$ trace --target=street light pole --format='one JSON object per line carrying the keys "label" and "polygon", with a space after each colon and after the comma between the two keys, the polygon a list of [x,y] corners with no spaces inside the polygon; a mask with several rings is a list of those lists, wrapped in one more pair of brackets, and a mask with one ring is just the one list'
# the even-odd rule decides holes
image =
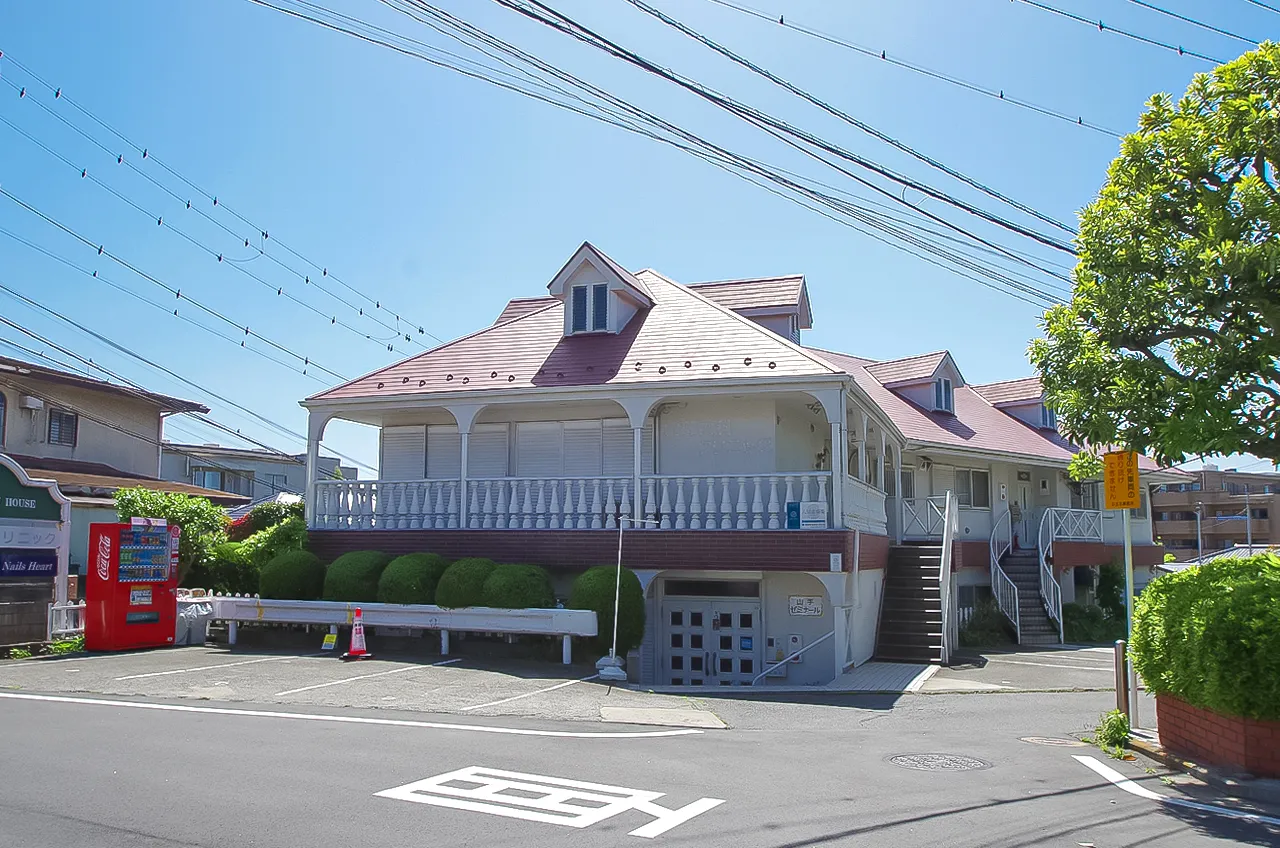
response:
{"label": "street light pole", "polygon": [[1248,487],[1246,485],[1245,494],[1245,510],[1246,524],[1247,544],[1251,549],[1252,545],[1251,515],[1250,502],[1250,495]]}
{"label": "street light pole", "polygon": [[615,582],[615,601],[613,614],[611,646],[609,656],[600,659],[596,664],[600,679],[611,681],[625,681],[627,676],[622,667],[624,662],[617,656],[617,644],[623,540],[623,532],[628,521],[633,524],[658,524],[658,520],[648,519],[639,519],[629,516],[619,516],[619,530]]}

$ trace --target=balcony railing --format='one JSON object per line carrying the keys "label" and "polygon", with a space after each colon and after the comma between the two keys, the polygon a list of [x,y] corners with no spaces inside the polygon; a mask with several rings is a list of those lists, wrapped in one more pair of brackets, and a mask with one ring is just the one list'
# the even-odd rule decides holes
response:
{"label": "balcony railing", "polygon": [[826,528],[831,526],[831,471],[742,475],[643,475],[640,482],[640,500],[638,505],[633,477],[515,478],[467,480],[465,497],[460,480],[383,481],[377,480],[317,482],[311,529],[617,529],[619,518],[637,513],[654,523],[638,525],[637,529],[775,530],[788,528],[787,504],[820,502],[827,506]]}
{"label": "balcony railing", "polygon": [[943,534],[945,519],[946,495],[926,498],[902,499],[902,535],[906,538],[940,538]]}

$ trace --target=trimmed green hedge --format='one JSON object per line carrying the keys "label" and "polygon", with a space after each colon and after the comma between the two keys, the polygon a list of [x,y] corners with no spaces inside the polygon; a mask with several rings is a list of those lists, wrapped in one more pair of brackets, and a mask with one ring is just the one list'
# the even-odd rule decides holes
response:
{"label": "trimmed green hedge", "polygon": [[321,598],[325,583],[325,567],[316,555],[304,550],[294,550],[277,555],[261,569],[258,593],[264,598],[292,600],[317,600]]}
{"label": "trimmed green hedge", "polygon": [[497,566],[492,560],[481,558],[464,558],[453,563],[447,568],[437,584],[435,599],[437,605],[446,608],[459,608],[483,605],[483,592],[485,583]]}
{"label": "trimmed green hedge", "polygon": [[1223,559],[1157,578],[1137,597],[1131,655],[1150,692],[1174,695],[1192,705],[1227,715],[1280,721],[1280,558],[1270,554],[1243,559]]}
{"label": "trimmed green hedge", "polygon": [[482,592],[482,606],[511,609],[547,609],[555,605],[554,591],[550,577],[546,570],[536,565],[499,564],[484,582]]}
{"label": "trimmed green hedge", "polygon": [[[614,601],[617,566],[603,565],[592,568],[575,578],[567,606],[573,609],[594,610],[598,617],[598,634],[594,641],[595,647],[603,653],[610,651],[614,616]],[[622,571],[618,609],[617,651],[620,657],[625,657],[626,653],[639,646],[643,638],[645,619],[645,597],[638,578],[631,570],[624,567]]]}
{"label": "trimmed green hedge", "polygon": [[379,578],[392,559],[390,555],[376,551],[355,551],[341,555],[329,566],[325,574],[323,594],[323,600],[354,602],[375,602],[378,598]]}
{"label": "trimmed green hedge", "polygon": [[447,560],[434,553],[417,553],[400,556],[392,560],[383,571],[378,583],[377,600],[384,603],[407,604],[431,604],[435,602],[436,589],[440,579],[448,566]]}

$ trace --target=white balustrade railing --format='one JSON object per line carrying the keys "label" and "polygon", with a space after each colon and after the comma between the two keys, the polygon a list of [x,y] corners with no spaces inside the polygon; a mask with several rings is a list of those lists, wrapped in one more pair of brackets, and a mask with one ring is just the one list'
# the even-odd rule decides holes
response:
{"label": "white balustrade railing", "polygon": [[1014,626],[1017,641],[1020,642],[1020,607],[1017,587],[1001,567],[1000,559],[1012,549],[1012,526],[1010,513],[1007,509],[994,523],[989,543],[990,553],[990,579],[992,591],[1000,610]]}
{"label": "white balustrade railing", "polygon": [[843,528],[848,529],[855,529],[879,535],[887,535],[886,493],[863,481],[846,475],[844,479],[842,509],[844,513]]}
{"label": "white balustrade railing", "polygon": [[1074,509],[1054,507],[1047,509],[1041,523],[1050,522],[1050,540],[1059,539],[1074,541],[1082,541],[1103,542],[1102,512],[1098,510]]}
{"label": "white balustrade railing", "polygon": [[51,603],[48,608],[47,641],[73,638],[84,633],[84,628],[86,603],[82,600],[77,602]]}
{"label": "white balustrade railing", "polygon": [[390,481],[370,480],[343,481],[319,481],[314,489],[316,502],[312,529],[456,529],[459,525],[459,480]]}
{"label": "white balustrade railing", "polygon": [[576,478],[505,478],[468,481],[468,511],[467,528],[472,529],[617,529],[619,516],[632,516],[634,499],[633,480],[628,477],[580,477]]}
{"label": "white balustrade railing", "polygon": [[787,529],[787,503],[821,502],[828,506],[827,528],[831,526],[829,489],[832,473],[821,471],[747,475],[646,475],[641,479],[642,516],[657,523],[647,525],[650,529],[764,530]]}
{"label": "white balustrade railing", "polygon": [[902,535],[906,538],[932,538],[941,536],[944,530],[946,495],[926,498],[906,499],[902,500]]}

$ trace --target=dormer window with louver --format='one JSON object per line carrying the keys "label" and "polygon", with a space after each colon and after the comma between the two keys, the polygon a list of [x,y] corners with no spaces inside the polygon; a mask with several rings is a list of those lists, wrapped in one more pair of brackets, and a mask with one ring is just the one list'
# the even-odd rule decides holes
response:
{"label": "dormer window with louver", "polygon": [[935,393],[935,400],[934,407],[936,411],[942,411],[950,413],[954,413],[954,402],[952,381],[948,378],[940,378],[934,381]]}

